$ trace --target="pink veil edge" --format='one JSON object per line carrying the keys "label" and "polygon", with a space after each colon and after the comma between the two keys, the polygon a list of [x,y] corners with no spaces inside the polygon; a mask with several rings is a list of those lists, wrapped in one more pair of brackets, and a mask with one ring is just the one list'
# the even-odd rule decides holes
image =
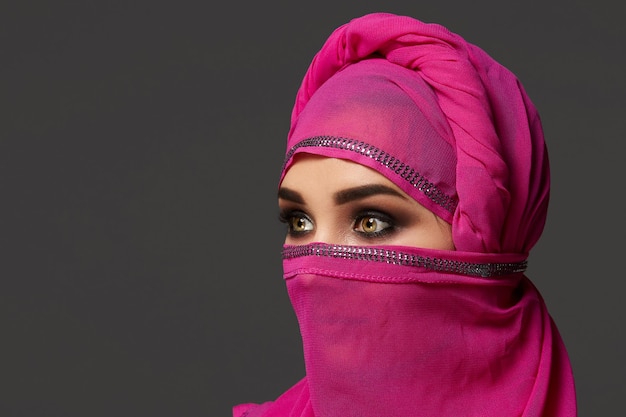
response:
{"label": "pink veil edge", "polygon": [[286,417],[290,416],[299,417],[315,417],[310,406],[310,397],[306,377],[303,378],[278,397],[275,401],[270,401],[262,403],[246,403],[237,405],[233,407],[233,417]]}
{"label": "pink veil edge", "polygon": [[567,350],[556,324],[548,311],[544,300],[536,286],[526,278],[528,284],[536,295],[540,302],[540,306],[543,319],[543,337],[541,361],[538,371],[535,385],[531,396],[524,411],[523,417],[577,417],[577,399],[572,367]]}

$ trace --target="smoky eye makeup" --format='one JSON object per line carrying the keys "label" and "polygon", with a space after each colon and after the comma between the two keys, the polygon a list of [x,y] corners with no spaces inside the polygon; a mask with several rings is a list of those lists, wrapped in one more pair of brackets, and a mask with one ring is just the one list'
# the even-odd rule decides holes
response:
{"label": "smoky eye makeup", "polygon": [[352,230],[364,238],[371,239],[389,236],[393,234],[397,229],[397,222],[394,217],[380,210],[371,208],[369,209],[359,210],[352,215]]}
{"label": "smoky eye makeup", "polygon": [[279,221],[287,226],[287,234],[292,237],[300,237],[312,231],[314,226],[310,217],[304,212],[300,210],[284,209],[279,212]]}

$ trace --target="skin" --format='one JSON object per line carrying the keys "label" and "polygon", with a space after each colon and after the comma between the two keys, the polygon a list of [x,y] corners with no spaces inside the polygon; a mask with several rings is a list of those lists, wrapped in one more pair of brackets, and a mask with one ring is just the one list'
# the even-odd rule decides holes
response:
{"label": "skin", "polygon": [[316,242],[347,245],[400,245],[433,249],[454,250],[450,225],[414,200],[388,179],[376,171],[351,161],[308,154],[298,154],[295,161],[283,179],[278,195],[281,221],[287,224],[286,244],[301,245]]}

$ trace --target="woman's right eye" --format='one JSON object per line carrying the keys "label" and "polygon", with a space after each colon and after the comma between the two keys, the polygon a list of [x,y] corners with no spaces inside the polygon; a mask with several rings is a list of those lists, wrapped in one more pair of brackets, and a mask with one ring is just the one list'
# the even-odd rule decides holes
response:
{"label": "woman's right eye", "polygon": [[281,221],[287,224],[288,228],[288,233],[293,234],[302,234],[313,230],[313,223],[305,214],[301,213],[290,213],[286,214],[281,214]]}
{"label": "woman's right eye", "polygon": [[305,217],[301,216],[293,216],[290,221],[290,229],[294,232],[298,233],[305,232],[312,230],[313,226],[311,221]]}

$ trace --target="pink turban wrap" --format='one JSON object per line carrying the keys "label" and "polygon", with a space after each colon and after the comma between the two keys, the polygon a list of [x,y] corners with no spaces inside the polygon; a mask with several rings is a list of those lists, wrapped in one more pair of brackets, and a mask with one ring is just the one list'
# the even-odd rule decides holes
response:
{"label": "pink turban wrap", "polygon": [[234,416],[389,417],[395,416],[568,417],[576,416],[575,390],[568,355],[540,294],[524,274],[527,254],[540,237],[546,219],[549,191],[549,165],[539,116],[516,77],[481,50],[441,26],[391,14],[377,13],[357,18],[335,30],[312,61],[295,100],[283,176],[294,162],[294,155],[301,152],[348,159],[376,170],[451,225],[456,252],[394,246],[356,247],[317,243],[301,246],[285,246],[283,253],[286,284],[302,333],[307,376],[278,399],[261,405],[245,404],[234,407]]}

